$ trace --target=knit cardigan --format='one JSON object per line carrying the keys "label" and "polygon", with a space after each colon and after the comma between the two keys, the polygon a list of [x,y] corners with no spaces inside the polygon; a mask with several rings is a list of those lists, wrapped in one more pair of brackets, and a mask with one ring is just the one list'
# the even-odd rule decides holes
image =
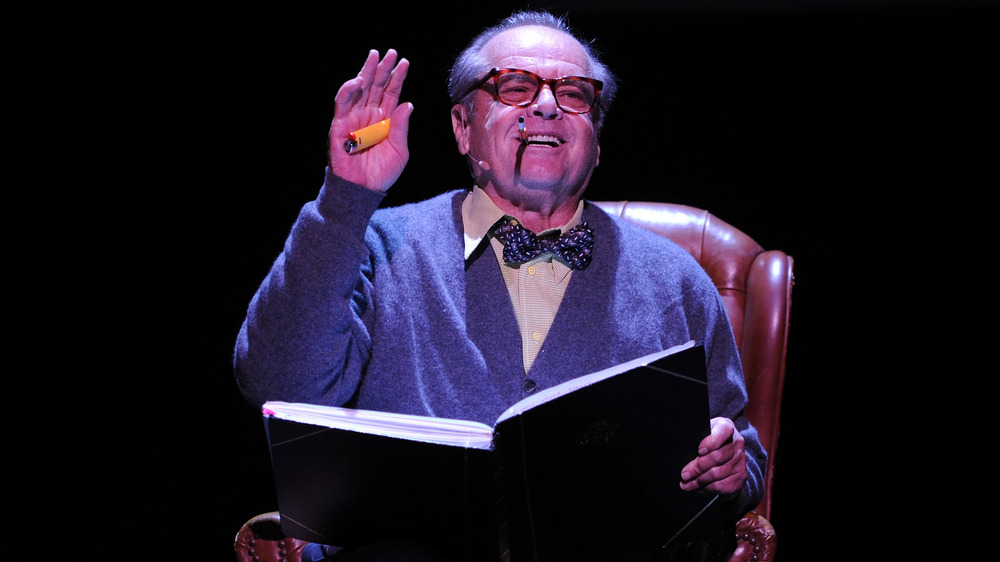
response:
{"label": "knit cardigan", "polygon": [[450,191],[419,203],[379,209],[384,195],[328,174],[317,199],[303,206],[282,251],[253,298],[237,339],[234,367],[239,388],[253,405],[276,400],[338,405],[492,423],[508,406],[527,396],[523,383],[527,377],[543,388],[691,340],[705,346],[711,415],[732,418],[745,439],[750,477],[739,498],[737,509],[749,509],[760,500],[765,453],[743,412],[747,400],[739,356],[721,299],[707,274],[687,252],[669,240],[606,213],[587,202],[582,216],[595,232],[593,261],[587,269],[574,272],[546,340],[528,374],[523,367],[519,327],[497,260],[486,239],[466,261],[461,206],[467,190]]}

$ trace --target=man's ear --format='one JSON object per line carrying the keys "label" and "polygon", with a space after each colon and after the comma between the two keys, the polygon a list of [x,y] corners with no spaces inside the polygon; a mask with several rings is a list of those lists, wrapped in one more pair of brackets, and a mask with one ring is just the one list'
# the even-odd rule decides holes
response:
{"label": "man's ear", "polygon": [[468,134],[468,116],[465,107],[461,104],[455,104],[451,111],[451,117],[453,129],[458,149],[460,154],[467,154],[470,148]]}

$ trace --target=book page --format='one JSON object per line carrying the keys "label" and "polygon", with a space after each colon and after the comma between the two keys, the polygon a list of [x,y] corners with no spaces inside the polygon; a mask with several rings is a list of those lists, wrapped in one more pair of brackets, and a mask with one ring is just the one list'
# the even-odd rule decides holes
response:
{"label": "book page", "polygon": [[584,387],[650,363],[667,356],[694,347],[694,340],[657,352],[590,374],[575,378],[560,384],[538,392],[518,402],[506,410],[497,420],[497,424],[505,420],[521,414],[528,410]]}
{"label": "book page", "polygon": [[263,406],[263,415],[319,426],[398,438],[470,448],[489,449],[492,443],[492,428],[479,422],[345,408],[339,407],[277,401],[268,401]]}

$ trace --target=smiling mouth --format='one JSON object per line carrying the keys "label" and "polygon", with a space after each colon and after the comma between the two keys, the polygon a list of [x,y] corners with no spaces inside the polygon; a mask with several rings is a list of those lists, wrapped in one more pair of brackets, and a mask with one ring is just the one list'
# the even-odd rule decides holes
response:
{"label": "smiling mouth", "polygon": [[525,145],[539,145],[553,147],[558,147],[564,142],[555,136],[547,135],[528,135],[524,141]]}

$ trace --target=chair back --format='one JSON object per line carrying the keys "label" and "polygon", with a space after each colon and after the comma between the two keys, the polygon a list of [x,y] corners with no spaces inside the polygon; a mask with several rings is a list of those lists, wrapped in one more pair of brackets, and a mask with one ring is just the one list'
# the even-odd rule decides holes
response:
{"label": "chair back", "polygon": [[758,430],[761,443],[768,452],[763,500],[755,511],[767,519],[771,519],[771,494],[780,424],[780,416],[785,373],[791,293],[793,282],[793,258],[780,250],[765,250],[748,235],[704,210],[684,205],[656,202],[622,201],[594,201],[597,205],[613,216],[617,216],[670,239],[688,251],[704,268],[718,289],[726,309],[741,356],[749,399],[745,415]]}

